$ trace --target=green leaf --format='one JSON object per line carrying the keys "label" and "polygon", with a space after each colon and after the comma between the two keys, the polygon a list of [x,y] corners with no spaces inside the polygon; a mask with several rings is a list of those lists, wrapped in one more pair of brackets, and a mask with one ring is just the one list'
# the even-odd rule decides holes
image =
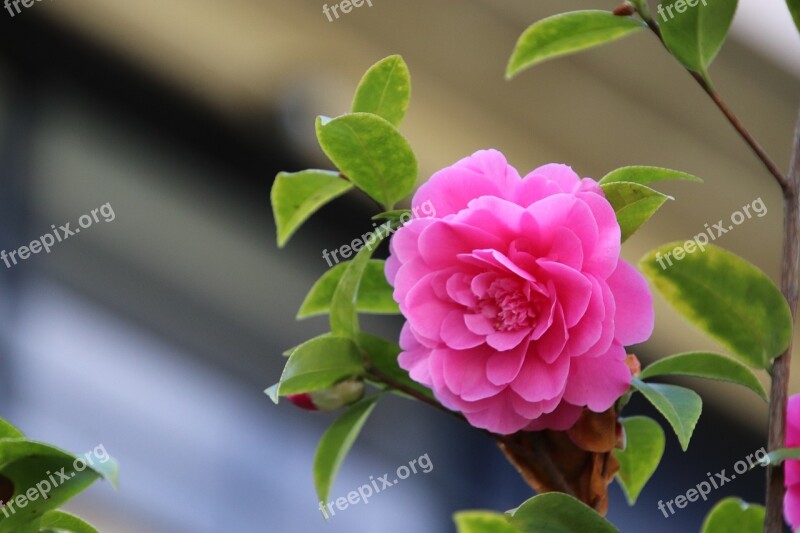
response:
{"label": "green leaf", "polygon": [[13,439],[20,439],[24,438],[24,434],[17,428],[4,419],[0,419],[0,439],[12,438]]}
{"label": "green leaf", "polygon": [[[388,283],[384,272],[385,260],[369,260],[365,270],[357,293],[356,312],[379,314],[399,314],[399,308],[393,298],[393,289]],[[336,288],[350,262],[345,262],[337,265],[327,271],[313,286],[306,297],[296,317],[300,319],[328,313]]]}
{"label": "green leaf", "polygon": [[759,463],[764,466],[769,465],[776,465],[788,460],[800,460],[800,448],[780,448],[782,449],[775,450],[771,452],[765,457],[760,460]]}
{"label": "green leaf", "polygon": [[787,5],[797,28],[800,30],[800,0],[787,0]]}
{"label": "green leaf", "polygon": [[405,114],[409,103],[411,87],[409,70],[402,57],[398,55],[392,55],[380,61],[374,65],[366,72],[357,89],[352,106],[352,111],[370,113],[380,116],[395,126],[399,125]]}
{"label": "green leaf", "polygon": [[358,253],[354,259],[348,263],[333,294],[330,306],[330,325],[332,333],[355,339],[359,331],[357,308],[357,297],[362,279],[367,268],[372,255],[384,238],[388,236],[391,229],[391,223],[385,223],[377,228],[373,234],[374,238],[367,238],[364,246]]}
{"label": "green leaf", "polygon": [[648,417],[638,416],[621,420],[626,436],[626,446],[624,450],[613,450],[620,463],[620,469],[616,476],[630,505],[635,503],[642,489],[658,467],[665,448],[665,435],[659,424]]}
{"label": "green leaf", "polygon": [[[772,360],[786,350],[792,334],[792,320],[788,305],[777,287],[762,271],[738,256],[713,245],[704,244],[705,252],[698,253],[699,246],[695,240],[668,244],[648,253],[640,262],[641,270],[675,309],[691,322],[728,348],[749,366],[761,369],[768,368]],[[686,254],[690,247],[685,244],[693,245],[693,252]]]}
{"label": "green leaf", "polygon": [[702,529],[702,533],[761,533],[764,527],[765,515],[765,508],[759,505],[749,504],[737,498],[730,497],[723,500],[714,507],[705,520]]}
{"label": "green leaf", "polygon": [[[664,0],[658,8],[658,19],[665,44],[675,58],[689,69],[701,73],[707,78],[707,69],[721,48],[726,38],[738,4],[737,0],[676,0],[672,2]],[[677,7],[683,7],[682,12],[678,11]]]}
{"label": "green leaf", "polygon": [[658,210],[670,197],[643,185],[625,182],[613,182],[601,185],[607,199],[614,209],[621,229],[621,237],[622,243],[626,240]]}
{"label": "green leaf", "polygon": [[610,172],[599,181],[601,185],[609,183],[620,182],[626,182],[644,185],[655,182],[675,180],[682,180],[703,183],[702,179],[693,175],[678,171],[659,167],[645,166],[629,166],[617,169]]}
{"label": "green leaf", "polygon": [[705,352],[688,352],[674,355],[654,362],[644,369],[638,377],[642,380],[661,375],[684,375],[728,382],[741,385],[748,388],[760,396],[763,400],[767,401],[766,392],[756,376],[745,366],[738,362],[720,354]]}
{"label": "green leaf", "polygon": [[673,385],[646,383],[637,378],[633,378],[632,386],[642,393],[649,402],[663,415],[673,428],[684,451],[686,451],[702,410],[702,400],[697,393],[689,389]]}
{"label": "green leaf", "polygon": [[282,172],[277,175],[271,191],[271,201],[277,229],[277,238],[279,247],[283,247],[297,229],[313,214],[325,204],[340,196],[352,188],[352,184],[343,179],[338,172],[319,170],[307,170],[301,172],[291,173]]}
{"label": "green leaf", "polygon": [[508,512],[510,516],[509,521],[523,533],[571,533],[580,532],[603,533],[620,533],[617,529],[595,511],[580,501],[566,494],[557,492],[552,492],[538,495],[526,501],[518,508]]}
{"label": "green leaf", "polygon": [[374,396],[361,400],[352,406],[331,425],[320,440],[314,459],[314,475],[315,485],[319,501],[327,503],[330,490],[341,465],[374,407],[378,397]]}
{"label": "green leaf", "polygon": [[46,512],[42,517],[39,524],[40,529],[40,533],[99,533],[97,529],[78,517],[62,511],[55,510]]}
{"label": "green leaf", "polygon": [[612,12],[597,10],[585,10],[565,13],[549,17],[535,23],[525,30],[518,40],[507,67],[506,78],[510,79],[521,71],[544,61],[584,50],[613,41],[646,27],[644,23],[629,17],[614,16]]}
{"label": "green leaf", "polygon": [[328,121],[319,116],[316,125],[317,135],[321,148],[331,160],[351,181],[355,185],[390,210],[395,203],[412,192],[418,173],[418,166],[416,158],[407,140],[385,119],[369,113],[352,113]]}
{"label": "green leaf", "polygon": [[363,363],[360,351],[354,342],[348,338],[331,335],[323,335],[298,346],[291,354],[285,366],[279,383],[264,391],[274,402],[278,404],[278,397],[293,394],[316,391],[331,386],[344,379],[363,373]]}
{"label": "green leaf", "polygon": [[505,515],[489,511],[470,510],[472,511],[461,511],[454,514],[453,518],[457,528],[457,533],[519,533],[518,529],[511,525],[508,519]]}
{"label": "green leaf", "polygon": [[429,389],[411,379],[407,371],[403,370],[398,363],[398,355],[402,350],[396,343],[376,336],[365,333],[361,333],[358,338],[358,344],[366,354],[372,366],[383,374],[391,378],[395,381],[435,401],[435,398]]}
{"label": "green leaf", "polygon": [[113,468],[97,462],[90,466],[85,463],[75,463],[79,457],[49,445],[23,439],[0,439],[0,474],[9,479],[14,486],[14,495],[5,506],[5,511],[0,514],[0,533],[18,533],[25,530],[27,524],[39,520],[44,513],[57,508],[92,484],[96,480],[106,476],[106,472],[111,470],[116,471],[116,464],[110,458],[106,459],[107,463],[113,463]]}

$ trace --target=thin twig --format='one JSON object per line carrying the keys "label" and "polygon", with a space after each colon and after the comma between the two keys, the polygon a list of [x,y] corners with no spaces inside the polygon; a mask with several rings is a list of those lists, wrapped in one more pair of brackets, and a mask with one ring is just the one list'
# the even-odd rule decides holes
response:
{"label": "thin twig", "polygon": [[418,391],[393,379],[393,378],[379,370],[369,363],[366,369],[369,376],[375,381],[383,383],[391,388],[396,390],[421,402],[433,407],[454,417],[463,421],[467,421],[461,414],[446,408],[437,401]]}
{"label": "thin twig", "polygon": [[[703,75],[687,68],[686,70],[709,96],[718,108],[747,144],[776,180],[785,194],[789,191],[790,185],[789,181],[779,168],[761,146],[749,132],[716,90],[712,87]],[[665,47],[666,45],[658,25],[649,15],[640,14],[647,25]]]}

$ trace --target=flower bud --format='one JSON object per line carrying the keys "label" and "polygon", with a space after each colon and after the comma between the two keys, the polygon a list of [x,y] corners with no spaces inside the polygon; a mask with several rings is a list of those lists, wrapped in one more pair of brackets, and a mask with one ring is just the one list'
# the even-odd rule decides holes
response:
{"label": "flower bud", "polygon": [[348,379],[326,389],[305,393],[290,395],[286,397],[290,402],[299,407],[306,410],[327,412],[335,410],[358,401],[364,395],[364,385],[362,381],[358,379]]}

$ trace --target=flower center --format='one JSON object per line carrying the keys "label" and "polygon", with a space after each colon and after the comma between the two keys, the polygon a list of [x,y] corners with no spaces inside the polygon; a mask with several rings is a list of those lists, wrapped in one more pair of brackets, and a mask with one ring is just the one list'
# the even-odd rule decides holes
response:
{"label": "flower center", "polygon": [[527,283],[508,279],[501,279],[493,282],[489,287],[483,297],[478,300],[478,311],[491,320],[496,331],[506,332],[529,328],[534,325],[541,308],[540,301],[532,300],[530,287]]}

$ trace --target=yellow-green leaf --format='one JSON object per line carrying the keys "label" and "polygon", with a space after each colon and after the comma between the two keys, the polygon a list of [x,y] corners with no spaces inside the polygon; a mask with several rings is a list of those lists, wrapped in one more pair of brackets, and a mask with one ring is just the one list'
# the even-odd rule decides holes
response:
{"label": "yellow-green leaf", "polygon": [[762,271],[743,259],[714,245],[706,244],[701,247],[695,242],[691,252],[685,243],[675,242],[663,246],[647,254],[639,263],[642,271],[671,305],[687,319],[728,348],[746,364],[754,368],[767,369],[773,360],[787,348],[792,333],[792,320],[788,305],[777,287]]}
{"label": "yellow-green leaf", "polygon": [[277,229],[278,246],[282,247],[299,227],[314,213],[325,204],[345,193],[352,188],[352,184],[341,178],[337,172],[321,170],[307,170],[302,172],[292,173],[281,172],[276,176],[271,192],[271,202]]}
{"label": "yellow-green leaf", "polygon": [[317,136],[322,149],[338,169],[348,177],[352,183],[390,210],[395,203],[411,193],[415,184],[418,172],[417,160],[407,140],[385,119],[370,113],[350,113],[334,119],[318,118],[316,125]]}
{"label": "yellow-green leaf", "polygon": [[612,451],[620,462],[620,469],[616,476],[630,505],[634,504],[645,485],[656,470],[663,455],[665,447],[665,437],[664,432],[658,423],[648,417],[638,416],[621,420],[626,435],[626,445],[624,450],[616,450]]}
{"label": "yellow-green leaf", "polygon": [[374,65],[366,72],[357,89],[352,106],[352,112],[365,112],[375,114],[385,119],[395,126],[399,125],[405,114],[409,103],[411,87],[409,70],[401,55],[392,55],[380,61]]}

